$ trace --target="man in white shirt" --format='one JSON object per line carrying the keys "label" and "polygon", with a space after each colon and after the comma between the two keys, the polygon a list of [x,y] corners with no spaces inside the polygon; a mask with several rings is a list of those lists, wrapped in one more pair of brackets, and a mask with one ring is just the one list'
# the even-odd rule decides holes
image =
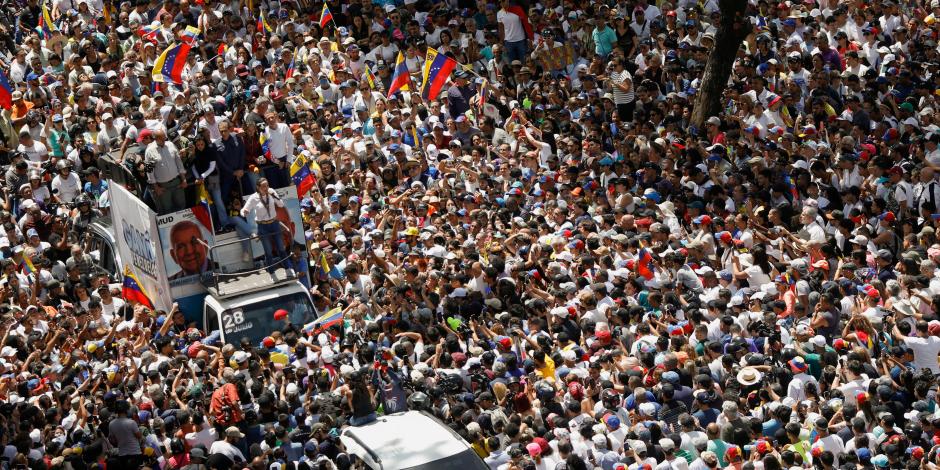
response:
{"label": "man in white shirt", "polygon": [[273,188],[280,188],[289,185],[288,167],[291,162],[295,147],[294,137],[288,125],[279,121],[277,113],[270,110],[265,116],[266,126],[264,130],[265,144],[269,150],[270,160],[277,165],[269,169],[265,173]]}
{"label": "man in white shirt", "polygon": [[501,8],[497,13],[497,18],[499,35],[505,47],[510,62],[514,60],[525,61],[527,53],[527,37],[521,17],[510,10],[512,7],[509,0],[502,0],[500,3]]}
{"label": "man in white shirt", "polygon": [[209,450],[209,455],[218,454],[224,455],[236,464],[247,461],[241,452],[234,444],[245,436],[237,427],[231,426],[225,430],[225,439],[213,443]]}
{"label": "man in white shirt", "polygon": [[[274,189],[271,189],[267,178],[260,178],[257,183],[257,190],[246,201],[244,206],[241,210],[241,215],[247,219],[251,213],[255,214],[256,229],[257,235],[261,240],[265,255],[265,265],[273,280],[277,280],[275,272],[287,255],[280,221],[277,215],[277,208],[285,208],[284,204]],[[293,277],[293,271],[288,267],[286,276]]]}
{"label": "man in white shirt", "polygon": [[918,370],[926,368],[930,369],[935,374],[940,373],[940,365],[938,365],[938,353],[940,353],[940,338],[931,334],[928,323],[924,321],[918,321],[916,325],[916,336],[904,336],[893,322],[893,317],[886,317],[886,319],[892,326],[892,334],[898,341],[903,341],[905,345],[913,350],[914,356],[914,367]]}

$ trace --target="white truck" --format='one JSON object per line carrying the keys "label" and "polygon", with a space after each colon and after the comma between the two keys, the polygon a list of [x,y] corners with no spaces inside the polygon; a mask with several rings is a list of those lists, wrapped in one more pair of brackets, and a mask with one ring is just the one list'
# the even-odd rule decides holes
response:
{"label": "white truck", "polygon": [[[235,231],[217,234],[210,229],[183,242],[169,240],[170,236],[179,238],[180,229],[170,226],[158,228],[158,218],[146,205],[126,190],[112,186],[112,215],[97,219],[89,227],[89,252],[99,268],[109,274],[113,283],[121,284],[128,269],[133,273],[157,308],[167,310],[176,301],[189,322],[194,321],[207,333],[219,330],[223,342],[237,344],[245,337],[254,345],[284,324],[284,320],[275,320],[275,312],[281,309],[288,311],[288,317],[296,326],[308,323],[318,316],[308,289],[282,267],[277,268],[273,277],[258,260],[261,256],[260,243],[255,239],[242,239]],[[182,253],[183,249],[197,252],[196,261],[204,270],[187,277],[184,270],[192,256],[190,252]],[[189,220],[177,220],[178,224],[198,225]],[[167,265],[171,265],[176,274],[168,275]]]}

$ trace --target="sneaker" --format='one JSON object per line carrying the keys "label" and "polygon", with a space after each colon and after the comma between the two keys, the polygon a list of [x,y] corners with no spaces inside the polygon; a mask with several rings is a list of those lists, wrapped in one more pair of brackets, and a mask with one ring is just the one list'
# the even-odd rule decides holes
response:
{"label": "sneaker", "polygon": [[270,275],[272,281],[277,282],[279,281],[278,277],[276,272],[271,272]]}

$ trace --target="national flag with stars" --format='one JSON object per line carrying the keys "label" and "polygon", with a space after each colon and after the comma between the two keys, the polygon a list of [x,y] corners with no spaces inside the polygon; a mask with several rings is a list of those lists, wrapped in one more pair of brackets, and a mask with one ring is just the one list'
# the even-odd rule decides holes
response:
{"label": "national flag with stars", "polygon": [[319,22],[321,28],[325,28],[327,24],[333,21],[333,16],[326,3],[324,2]]}
{"label": "national flag with stars", "polygon": [[171,45],[159,56],[154,64],[152,72],[152,79],[157,82],[171,82],[181,86],[182,82],[182,74],[184,70],[188,56],[192,46],[190,44],[182,43],[178,45]]}
{"label": "national flag with stars", "polygon": [[153,304],[150,298],[144,290],[142,285],[134,274],[129,266],[125,266],[124,277],[122,287],[122,297],[128,301],[133,301],[152,309],[154,308]]}
{"label": "national flag with stars", "polygon": [[261,146],[262,154],[264,157],[270,161],[272,161],[272,154],[269,141],[265,133],[261,133],[259,138],[259,142]]}
{"label": "national flag with stars", "polygon": [[290,167],[290,173],[293,184],[297,187],[298,197],[302,199],[313,187],[316,180],[309,163],[308,157],[304,154],[300,154],[295,158]]}
{"label": "national flag with stars", "polygon": [[436,99],[446,83],[450,75],[458,64],[456,60],[429,47],[427,52],[423,76],[423,83],[421,92],[423,99],[431,101]]}
{"label": "national flag with stars", "polygon": [[207,189],[206,184],[199,184],[197,187],[197,205],[191,208],[192,213],[196,218],[210,233],[214,233],[214,229],[210,209],[212,201]]}

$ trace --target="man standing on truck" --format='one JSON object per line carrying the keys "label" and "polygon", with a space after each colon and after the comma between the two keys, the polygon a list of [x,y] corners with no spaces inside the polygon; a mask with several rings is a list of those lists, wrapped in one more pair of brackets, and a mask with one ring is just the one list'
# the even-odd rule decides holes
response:
{"label": "man standing on truck", "polygon": [[[277,207],[283,208],[284,204],[274,190],[270,188],[267,178],[259,178],[256,187],[256,192],[249,197],[241,211],[241,215],[247,219],[250,213],[254,212],[255,216],[257,234],[261,240],[265,255],[265,265],[273,280],[277,280],[275,271],[283,261],[286,255],[281,225],[277,217]],[[288,265],[286,269],[288,277],[293,277],[293,270]]]}

